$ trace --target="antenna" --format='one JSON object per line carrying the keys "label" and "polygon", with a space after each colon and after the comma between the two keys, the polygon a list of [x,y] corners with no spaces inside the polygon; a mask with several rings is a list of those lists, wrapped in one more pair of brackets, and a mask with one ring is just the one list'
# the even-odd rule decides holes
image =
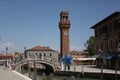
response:
{"label": "antenna", "polygon": [[1,52],[1,35],[0,37],[0,54]]}

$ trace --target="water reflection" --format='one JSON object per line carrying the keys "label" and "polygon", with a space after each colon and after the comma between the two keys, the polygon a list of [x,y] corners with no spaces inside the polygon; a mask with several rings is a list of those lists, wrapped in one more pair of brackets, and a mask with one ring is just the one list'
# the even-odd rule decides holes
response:
{"label": "water reflection", "polygon": [[[40,74],[42,73],[37,73],[37,80],[100,80],[98,79],[85,78],[79,76],[79,75],[76,77],[72,75],[70,76],[66,76],[54,75],[54,73],[49,73],[51,74],[47,75],[44,73]],[[32,79],[33,80],[35,80],[34,75],[34,71],[31,71],[30,76]],[[27,76],[28,76],[28,72],[25,68],[24,71],[24,73],[23,74]],[[22,71],[17,71],[20,72]]]}

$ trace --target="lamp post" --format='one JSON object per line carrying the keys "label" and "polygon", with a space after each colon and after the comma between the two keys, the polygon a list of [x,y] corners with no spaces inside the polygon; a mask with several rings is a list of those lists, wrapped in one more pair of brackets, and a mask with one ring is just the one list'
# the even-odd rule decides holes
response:
{"label": "lamp post", "polygon": [[37,55],[35,53],[35,57],[33,62],[34,66],[34,80],[37,80],[37,76],[36,65],[36,59]]}
{"label": "lamp post", "polygon": [[118,62],[118,57],[120,50],[120,39],[118,43],[118,47],[117,52],[118,50],[118,55],[116,55],[116,65],[115,72],[115,76],[116,80],[117,80],[117,74]]}
{"label": "lamp post", "polygon": [[100,67],[101,65],[101,76],[100,80],[103,80],[103,50],[102,52],[100,48],[99,51],[100,55],[101,53],[100,65],[101,63]]}
{"label": "lamp post", "polygon": [[[119,19],[117,23],[118,24],[117,28],[118,26],[118,43],[117,47],[118,55],[116,57],[116,67],[115,72],[116,80],[117,80],[117,75],[118,77],[117,72],[118,64],[119,60],[120,50],[120,19]],[[119,17],[120,18],[120,14]]]}
{"label": "lamp post", "polygon": [[25,52],[24,52],[26,55],[28,68],[28,77],[30,77],[30,69],[29,58],[29,54],[31,54],[26,51],[26,47],[24,47]]}
{"label": "lamp post", "polygon": [[7,59],[8,47],[6,47],[6,62],[5,67],[7,67]]}

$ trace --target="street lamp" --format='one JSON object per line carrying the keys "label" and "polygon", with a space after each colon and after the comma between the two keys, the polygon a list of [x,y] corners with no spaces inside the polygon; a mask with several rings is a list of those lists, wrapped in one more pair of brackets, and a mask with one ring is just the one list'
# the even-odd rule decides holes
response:
{"label": "street lamp", "polygon": [[120,50],[120,39],[118,43],[118,47],[117,52],[118,50],[118,55],[116,55],[116,63],[115,76],[116,80],[117,80],[117,73],[118,63],[118,59],[119,55],[118,57]]}
{"label": "street lamp", "polygon": [[102,53],[101,64],[101,80],[103,80],[103,51]]}
{"label": "street lamp", "polygon": [[100,62],[101,66],[100,64],[101,68],[101,79],[99,80],[103,80],[103,50],[102,52],[100,48],[99,50],[98,50],[101,55]]}
{"label": "street lamp", "polygon": [[7,67],[7,59],[8,47],[6,47],[6,62],[5,67]]}

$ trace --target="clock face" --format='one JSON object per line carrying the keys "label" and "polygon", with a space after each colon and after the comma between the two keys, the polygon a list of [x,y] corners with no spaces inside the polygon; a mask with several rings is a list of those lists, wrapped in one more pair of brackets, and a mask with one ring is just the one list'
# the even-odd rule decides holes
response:
{"label": "clock face", "polygon": [[64,32],[64,35],[68,35],[68,32]]}

